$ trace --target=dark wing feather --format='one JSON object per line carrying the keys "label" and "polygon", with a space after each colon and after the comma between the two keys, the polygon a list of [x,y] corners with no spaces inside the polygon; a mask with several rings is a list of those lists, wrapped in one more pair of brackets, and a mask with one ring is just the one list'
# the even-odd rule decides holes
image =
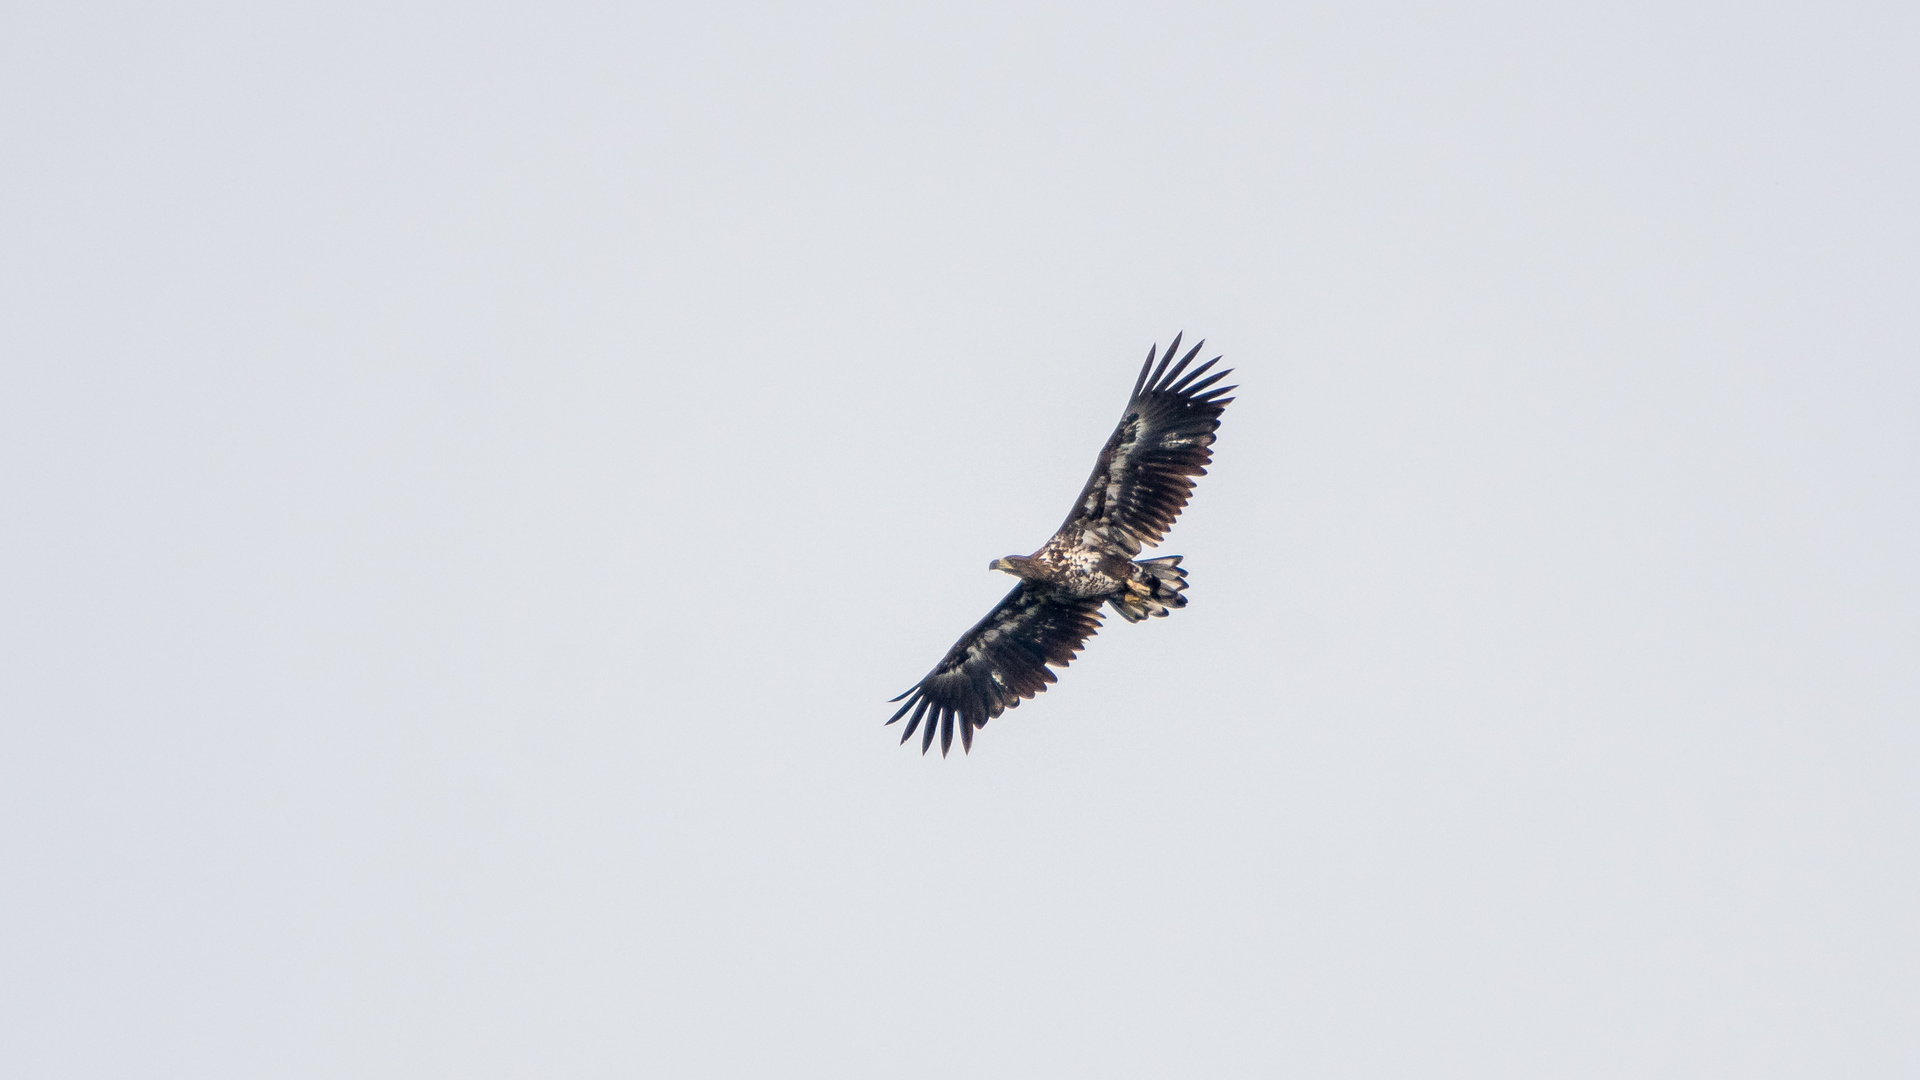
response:
{"label": "dark wing feather", "polygon": [[1155,367],[1155,352],[1151,348],[1122,418],[1107,443],[1063,528],[1086,528],[1098,532],[1133,556],[1144,545],[1158,544],[1191,497],[1195,478],[1205,474],[1220,417],[1235,386],[1214,387],[1232,369],[1206,374],[1221,358],[1217,357],[1187,371],[1204,341],[1173,363],[1181,341],[1178,334]]}
{"label": "dark wing feather", "polygon": [[1066,666],[1100,626],[1102,598],[1064,597],[1034,583],[1022,581],[984,618],[967,632],[925,678],[893,701],[906,701],[887,723],[892,724],[911,712],[901,742],[906,742],[918,729],[923,732],[922,752],[929,750],[937,727],[944,757],[949,751],[957,725],[964,750],[970,751],[973,732],[1010,707],[1045,690],[1056,678],[1046,665]]}

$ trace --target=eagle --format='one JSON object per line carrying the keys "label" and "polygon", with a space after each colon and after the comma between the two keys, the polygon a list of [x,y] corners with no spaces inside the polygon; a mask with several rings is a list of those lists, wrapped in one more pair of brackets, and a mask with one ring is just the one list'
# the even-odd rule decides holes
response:
{"label": "eagle", "polygon": [[1181,336],[1177,334],[1156,365],[1156,347],[1150,347],[1122,416],[1061,528],[1032,555],[996,558],[988,568],[1016,576],[1020,581],[981,621],[963,635],[926,676],[892,701],[904,701],[886,724],[907,718],[902,744],[920,730],[924,756],[938,730],[943,757],[949,753],[957,727],[964,751],[970,752],[974,731],[1057,680],[1048,666],[1066,667],[1101,625],[1103,604],[1133,623],[1185,606],[1186,573],[1180,555],[1135,561],[1143,546],[1157,546],[1189,500],[1197,477],[1205,474],[1221,415],[1235,386],[1215,386],[1231,369],[1208,375],[1220,356],[1187,370],[1205,343],[1197,343],[1175,363]]}

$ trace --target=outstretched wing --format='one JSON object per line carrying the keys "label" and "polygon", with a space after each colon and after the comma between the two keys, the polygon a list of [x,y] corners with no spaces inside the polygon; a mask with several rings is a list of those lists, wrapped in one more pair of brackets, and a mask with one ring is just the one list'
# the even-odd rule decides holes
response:
{"label": "outstretched wing", "polygon": [[905,743],[924,722],[922,754],[929,749],[938,726],[944,757],[950,749],[957,721],[964,749],[970,751],[972,732],[1023,699],[1034,697],[1057,679],[1046,665],[1066,666],[1100,626],[1100,598],[1069,598],[1023,580],[984,618],[967,632],[925,678],[893,701],[907,700],[886,723],[893,724],[912,710],[901,741]]}
{"label": "outstretched wing", "polygon": [[1181,342],[1177,334],[1157,365],[1151,348],[1123,417],[1101,453],[1092,474],[1062,529],[1077,526],[1098,532],[1134,556],[1143,544],[1158,544],[1191,497],[1196,476],[1204,476],[1221,415],[1235,386],[1213,387],[1231,368],[1202,377],[1221,358],[1217,357],[1187,371],[1204,342],[1197,344],[1168,370]]}

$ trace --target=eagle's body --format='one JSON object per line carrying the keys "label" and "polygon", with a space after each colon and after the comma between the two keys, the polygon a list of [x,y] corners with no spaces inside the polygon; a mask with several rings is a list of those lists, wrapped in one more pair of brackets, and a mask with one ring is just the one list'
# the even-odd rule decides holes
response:
{"label": "eagle's body", "polygon": [[1185,605],[1185,576],[1178,556],[1135,561],[1143,545],[1157,545],[1190,498],[1195,477],[1203,475],[1230,386],[1208,389],[1229,371],[1201,377],[1219,358],[1186,372],[1201,347],[1197,345],[1168,370],[1180,343],[1178,334],[1156,367],[1151,349],[1120,422],[1104,448],[1087,483],[1060,529],[1031,556],[1007,556],[989,565],[1022,579],[1000,604],[955,644],[933,671],[896,700],[907,699],[888,724],[912,713],[901,741],[911,737],[924,721],[923,754],[939,729],[944,756],[958,720],[963,748],[970,750],[973,731],[1056,680],[1046,665],[1065,667],[1099,626],[1103,603],[1134,623]]}
{"label": "eagle's body", "polygon": [[1104,597],[1118,592],[1134,575],[1134,566],[1122,550],[1082,528],[1057,534],[1031,556],[1019,561],[1009,556],[1007,567],[994,566],[989,568],[1006,570],[1024,579],[1050,583],[1058,592],[1075,597]]}

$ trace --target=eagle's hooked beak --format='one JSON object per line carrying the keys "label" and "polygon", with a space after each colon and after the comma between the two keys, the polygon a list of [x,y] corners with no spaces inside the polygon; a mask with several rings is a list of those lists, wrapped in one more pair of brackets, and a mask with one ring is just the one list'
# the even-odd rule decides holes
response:
{"label": "eagle's hooked beak", "polygon": [[990,571],[996,570],[1011,573],[1015,573],[1014,566],[1009,559],[1005,557],[1001,557],[989,564]]}

